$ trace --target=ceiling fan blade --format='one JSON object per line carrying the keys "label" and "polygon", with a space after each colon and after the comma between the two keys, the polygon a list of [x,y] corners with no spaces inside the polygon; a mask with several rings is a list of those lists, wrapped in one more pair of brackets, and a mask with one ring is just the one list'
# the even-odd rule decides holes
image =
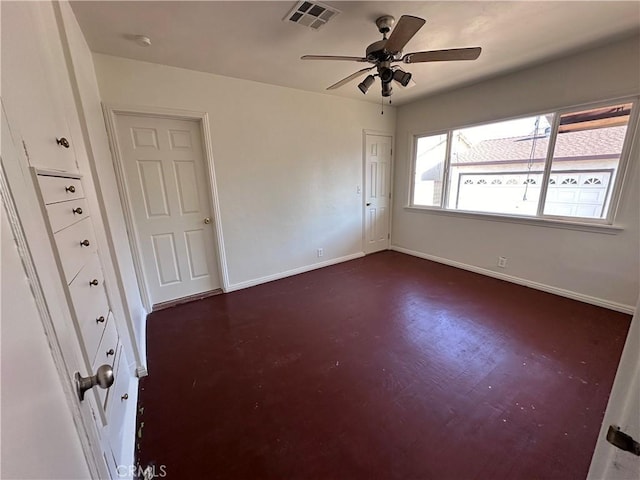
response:
{"label": "ceiling fan blade", "polygon": [[478,58],[481,52],[481,47],[473,47],[469,48],[465,48],[427,51],[422,52],[408,53],[402,57],[402,62],[406,63],[432,62],[443,61],[474,60]]}
{"label": "ceiling fan blade", "polygon": [[421,18],[407,15],[403,15],[400,19],[387,40],[384,47],[386,51],[393,53],[401,52],[402,50],[412,37],[420,30],[426,21]]}
{"label": "ceiling fan blade", "polygon": [[371,70],[376,67],[375,66],[367,68],[363,69],[362,69],[348,76],[336,83],[328,87],[327,90],[331,90],[336,89],[357,78],[361,76],[366,72],[367,72]]}
{"label": "ceiling fan blade", "polygon": [[303,60],[331,60],[348,61],[365,62],[369,61],[364,57],[344,56],[336,56],[314,55],[305,55],[300,58]]}

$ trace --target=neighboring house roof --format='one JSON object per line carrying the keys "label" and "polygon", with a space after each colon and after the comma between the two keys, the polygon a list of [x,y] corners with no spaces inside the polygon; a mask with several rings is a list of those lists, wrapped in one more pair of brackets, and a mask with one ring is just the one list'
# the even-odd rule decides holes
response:
{"label": "neighboring house roof", "polygon": [[[607,158],[620,156],[627,126],[617,126],[613,127],[560,133],[557,135],[554,158],[567,158],[586,157]],[[531,157],[532,143],[532,136],[526,137],[514,137],[481,141],[468,150],[459,154],[457,159],[453,158],[451,163],[472,163],[528,161]],[[542,160],[546,159],[549,137],[540,136],[535,139],[535,151],[532,159]]]}

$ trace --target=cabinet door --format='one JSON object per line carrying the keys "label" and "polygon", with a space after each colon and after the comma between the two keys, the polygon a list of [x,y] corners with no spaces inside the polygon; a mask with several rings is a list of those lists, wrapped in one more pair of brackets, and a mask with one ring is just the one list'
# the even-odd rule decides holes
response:
{"label": "cabinet door", "polygon": [[[38,167],[77,173],[76,159],[63,102],[70,100],[70,87],[68,78],[64,78],[65,61],[55,27],[55,18],[50,2],[2,2],[1,28],[2,62],[2,99],[16,142],[27,151],[29,164]],[[63,137],[70,143],[68,149],[56,142]],[[46,42],[34,41],[34,38],[46,38]]]}

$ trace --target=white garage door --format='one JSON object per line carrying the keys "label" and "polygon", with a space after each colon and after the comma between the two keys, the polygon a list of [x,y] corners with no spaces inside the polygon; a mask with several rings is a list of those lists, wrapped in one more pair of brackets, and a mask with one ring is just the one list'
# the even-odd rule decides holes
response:
{"label": "white garage door", "polygon": [[[536,215],[542,177],[542,172],[528,173],[465,173],[460,175],[456,205],[457,209],[464,210],[532,215]],[[550,176],[544,214],[558,216],[593,218],[600,218],[603,214],[612,174],[611,170],[593,171],[555,172]]]}

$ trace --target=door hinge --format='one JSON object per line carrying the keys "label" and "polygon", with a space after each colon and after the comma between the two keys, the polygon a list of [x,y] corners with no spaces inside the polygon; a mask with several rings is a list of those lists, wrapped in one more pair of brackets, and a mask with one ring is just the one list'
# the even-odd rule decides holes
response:
{"label": "door hinge", "polygon": [[627,434],[621,431],[619,427],[614,425],[610,425],[606,436],[606,440],[613,445],[621,450],[629,452],[637,456],[640,456],[640,445],[637,441]]}

